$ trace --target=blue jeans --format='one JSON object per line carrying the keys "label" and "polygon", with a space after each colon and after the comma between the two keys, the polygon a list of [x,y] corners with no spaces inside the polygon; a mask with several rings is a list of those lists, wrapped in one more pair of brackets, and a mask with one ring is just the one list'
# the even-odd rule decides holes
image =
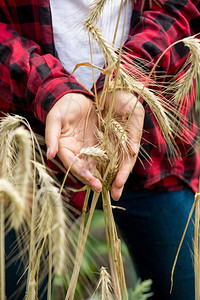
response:
{"label": "blue jeans", "polygon": [[157,192],[149,190],[125,192],[120,200],[113,204],[125,207],[127,211],[116,209],[114,211],[115,219],[128,246],[139,276],[142,280],[149,279],[153,279],[153,284],[152,288],[155,295],[149,299],[160,300],[194,300],[194,277],[192,253],[193,253],[193,248],[194,226],[192,221],[191,221],[179,255],[174,275],[174,285],[172,293],[170,295],[170,279],[172,267],[178,247],[180,241],[189,215],[190,210],[194,201],[194,193],[188,189],[172,192]]}

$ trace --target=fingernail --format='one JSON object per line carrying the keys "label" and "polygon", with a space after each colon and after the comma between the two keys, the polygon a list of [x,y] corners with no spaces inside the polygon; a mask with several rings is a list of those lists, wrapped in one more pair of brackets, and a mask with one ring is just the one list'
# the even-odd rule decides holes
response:
{"label": "fingernail", "polygon": [[47,153],[46,151],[47,159],[49,159],[50,155],[50,149],[51,148],[47,147]]}
{"label": "fingernail", "polygon": [[112,197],[114,201],[118,201],[119,200],[121,196],[123,191],[123,187],[119,189],[118,188],[117,195],[114,196],[116,197]]}
{"label": "fingernail", "polygon": [[87,181],[92,181],[93,177],[92,173],[89,171],[85,171],[85,172],[84,176]]}
{"label": "fingernail", "polygon": [[101,189],[93,189],[96,193],[100,193],[101,191]]}
{"label": "fingernail", "polygon": [[140,145],[138,143],[134,143],[132,146],[132,150],[134,155],[137,155],[138,154]]}
{"label": "fingernail", "polygon": [[[102,191],[102,185],[99,181],[98,185],[99,183],[99,187],[96,187],[95,190],[98,194],[99,193]],[[97,180],[98,180],[98,179],[97,178]],[[96,184],[97,184],[97,183],[96,182]]]}

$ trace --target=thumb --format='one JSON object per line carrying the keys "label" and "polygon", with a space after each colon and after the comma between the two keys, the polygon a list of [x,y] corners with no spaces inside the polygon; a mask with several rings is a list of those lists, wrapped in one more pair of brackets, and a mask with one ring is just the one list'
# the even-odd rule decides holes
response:
{"label": "thumb", "polygon": [[58,140],[60,136],[61,130],[61,120],[55,117],[54,114],[49,113],[47,116],[46,120],[45,135],[45,141],[47,149],[47,159],[53,159],[57,153],[58,151]]}

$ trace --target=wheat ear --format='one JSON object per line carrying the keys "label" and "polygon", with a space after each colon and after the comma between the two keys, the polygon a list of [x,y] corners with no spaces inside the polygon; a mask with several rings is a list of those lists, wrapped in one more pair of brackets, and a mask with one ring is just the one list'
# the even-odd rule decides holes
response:
{"label": "wheat ear", "polygon": [[188,69],[184,75],[178,80],[177,81],[177,90],[173,97],[173,101],[178,104],[181,102],[184,96],[188,96],[189,92],[191,89],[193,85],[194,81],[200,73],[200,44],[199,39],[196,38],[192,36],[190,37],[185,38],[181,41],[185,44],[185,46],[189,47],[190,51],[189,56],[186,63],[184,67],[186,68],[188,64],[189,65],[190,65]]}
{"label": "wheat ear", "polygon": [[[171,132],[171,128],[168,116],[167,117],[166,111],[161,104],[163,101],[140,82],[134,79],[133,74],[130,75],[124,72],[118,56],[114,48],[106,41],[97,25],[92,22],[85,21],[85,28],[92,36],[97,42],[104,55],[106,61],[108,66],[108,69],[112,70],[117,69],[119,73],[116,79],[118,83],[114,83],[117,89],[124,89],[140,95],[149,105],[157,120],[166,141],[171,145],[173,144],[173,138]],[[110,85],[110,90],[113,90],[113,84],[111,80]]]}
{"label": "wheat ear", "polygon": [[[31,142],[30,133],[21,126],[20,127],[13,131],[13,132],[9,139],[11,141],[10,144],[14,143],[14,148],[16,149],[17,153],[16,152],[17,157],[15,166],[14,175],[15,184],[19,191],[20,196],[24,199],[26,199],[27,195],[30,177],[31,171],[32,146]],[[12,155],[15,156],[15,154]]]}
{"label": "wheat ear", "polygon": [[109,123],[107,123],[100,117],[100,129],[97,129],[96,134],[99,146],[102,150],[106,152],[107,156],[107,160],[100,160],[98,167],[102,178],[104,177],[103,184],[106,189],[109,190],[114,179],[121,165],[124,160],[124,158],[130,155],[129,148],[129,140],[123,122],[112,116]]}
{"label": "wheat ear", "polygon": [[108,43],[105,38],[104,38],[100,29],[97,25],[92,22],[88,22],[90,23],[84,23],[85,29],[97,42],[104,55],[106,60],[107,60],[109,66],[114,68],[118,60],[118,57],[114,50],[114,48],[110,45]]}
{"label": "wheat ear", "polygon": [[[31,163],[30,161],[32,153],[31,148],[31,140],[29,131],[25,130],[24,126],[20,126],[20,122],[22,121],[22,117],[12,116],[7,116],[1,119],[0,130],[1,143],[5,143],[1,148],[0,155],[2,164],[1,175],[4,179],[7,179],[7,185],[10,184],[10,187],[7,188],[8,192],[13,193],[12,201],[11,201],[7,210],[6,226],[8,226],[8,229],[14,228],[18,237],[17,240],[19,250],[23,241],[25,241],[25,228],[26,226],[24,221],[28,221],[28,217],[30,216],[30,204],[28,201],[28,189],[30,189],[30,177]],[[21,214],[20,209],[16,205],[16,200],[21,207]],[[24,252],[25,247],[23,247]]]}
{"label": "wheat ear", "polygon": [[[26,206],[30,175],[31,165],[30,161],[32,153],[31,150],[31,141],[29,132],[23,128],[20,124],[21,118],[17,117],[7,116],[1,120],[0,129],[1,148],[0,152],[1,170],[1,176],[6,179],[8,179],[15,189],[19,194],[21,198],[21,202],[24,202],[23,206]],[[12,219],[15,220],[15,214]]]}
{"label": "wheat ear", "polygon": [[[49,175],[45,167],[37,162],[33,162],[38,172],[39,176],[38,182],[40,187],[36,194],[36,201],[38,207],[37,218],[36,222],[37,222],[36,228],[37,248],[41,243],[44,237],[48,243],[49,254],[45,254],[49,256],[49,260],[52,261],[50,266],[49,264],[49,270],[44,270],[49,272],[49,276],[53,270],[54,275],[62,276],[66,276],[66,281],[69,276],[74,260],[75,239],[76,238],[77,226],[72,226],[72,219],[69,212],[64,208],[63,203],[59,189],[61,189]],[[49,287],[50,285],[50,279],[49,281]]]}
{"label": "wheat ear", "polygon": [[[174,112],[175,109],[169,103],[166,99],[161,98],[148,88],[146,87],[144,83],[140,82],[133,77],[135,76],[125,73],[120,67],[119,73],[119,77],[117,80],[118,82],[116,88],[119,89],[124,89],[134,94],[138,95],[138,102],[141,97],[147,104],[148,104],[156,119],[163,135],[165,140],[171,148],[173,153],[175,149],[174,140],[174,119],[173,114],[169,110],[170,105]],[[112,81],[110,84],[110,89],[112,89],[114,83]]]}
{"label": "wheat ear", "polygon": [[0,194],[3,195],[3,196],[5,200],[5,204],[3,205],[9,205],[10,203],[9,209],[11,210],[10,215],[12,215],[10,219],[10,223],[11,223],[10,227],[16,229],[14,230],[18,230],[24,220],[25,204],[22,200],[21,202],[21,198],[19,194],[8,180],[4,179],[0,179]]}
{"label": "wheat ear", "polygon": [[9,139],[9,137],[15,129],[19,127],[20,125],[20,118],[15,118],[9,115],[6,117],[1,118],[0,127],[0,152],[1,172],[1,176],[8,179],[9,178],[13,178],[12,173],[13,170],[12,167],[13,154],[12,150],[14,150],[10,147],[10,143],[8,143]]}
{"label": "wheat ear", "polygon": [[89,24],[90,23],[96,21],[97,21],[98,16],[102,13],[104,7],[107,1],[108,0],[96,0],[92,2],[90,8],[89,14],[86,20],[85,19],[85,23]]}
{"label": "wheat ear", "polygon": [[38,192],[37,198],[43,195],[43,200],[40,200],[40,205],[42,205],[38,223],[38,239],[41,240],[50,233],[52,236],[53,246],[53,262],[54,272],[58,275],[62,275],[66,262],[66,238],[66,216],[64,212],[64,208],[62,203],[61,196],[59,193],[59,189],[54,186],[54,182],[52,178],[48,175],[43,165],[35,162],[34,163],[39,173],[41,189]]}
{"label": "wheat ear", "polygon": [[100,276],[99,281],[97,285],[96,289],[92,297],[93,298],[95,294],[100,294],[100,299],[105,300],[113,300],[112,291],[113,290],[111,281],[111,277],[109,273],[107,271],[105,267],[101,267],[100,272]]}

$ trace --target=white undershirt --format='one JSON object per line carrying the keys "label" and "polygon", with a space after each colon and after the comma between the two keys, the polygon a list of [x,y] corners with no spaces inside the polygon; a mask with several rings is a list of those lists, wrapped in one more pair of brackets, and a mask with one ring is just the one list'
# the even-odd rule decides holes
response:
{"label": "white undershirt", "polygon": [[[50,0],[51,11],[52,15],[53,31],[55,46],[60,60],[64,68],[71,73],[76,65],[76,64],[84,62],[91,62],[91,58],[88,34],[84,31],[82,23],[88,15],[90,4],[95,0]],[[112,43],[114,33],[121,1],[122,0],[108,0],[105,5],[102,13],[98,20],[97,24],[101,27],[103,35],[110,44]],[[78,81],[89,88],[91,88],[93,84],[92,68],[81,66],[73,73]],[[92,41],[93,63],[100,67],[104,67],[104,57],[96,42]],[[125,0],[123,6],[115,44],[116,48],[120,46],[125,12],[126,4],[127,1]],[[126,21],[125,33],[123,41],[127,39],[129,30],[132,7],[132,1],[129,1],[128,15]],[[95,79],[97,79],[100,74],[99,70],[95,69]]]}

